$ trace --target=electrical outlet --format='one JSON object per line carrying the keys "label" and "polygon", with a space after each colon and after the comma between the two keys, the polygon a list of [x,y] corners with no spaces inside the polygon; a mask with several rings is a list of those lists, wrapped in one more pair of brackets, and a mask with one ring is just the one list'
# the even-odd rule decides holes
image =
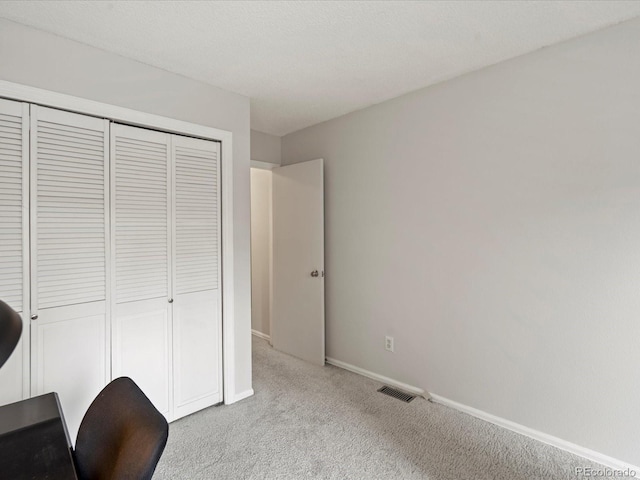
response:
{"label": "electrical outlet", "polygon": [[390,336],[386,336],[385,339],[385,350],[392,352],[394,352],[394,338]]}

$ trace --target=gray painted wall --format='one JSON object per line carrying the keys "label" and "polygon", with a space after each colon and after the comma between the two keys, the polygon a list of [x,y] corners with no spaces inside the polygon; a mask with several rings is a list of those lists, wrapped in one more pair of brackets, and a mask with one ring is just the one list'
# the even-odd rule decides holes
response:
{"label": "gray painted wall", "polygon": [[236,391],[241,393],[251,389],[250,278],[250,207],[249,164],[250,154],[249,99],[202,83],[113,54],[0,18],[0,79],[194,123],[226,130],[233,132],[234,184],[235,323]]}
{"label": "gray painted wall", "polygon": [[[640,348],[640,63],[636,46],[640,45],[640,20],[635,20],[476,72],[283,137],[283,165],[320,157],[326,161],[327,355],[636,465],[640,465]],[[395,336],[395,354],[384,351],[384,335]]]}
{"label": "gray painted wall", "polygon": [[255,130],[251,130],[251,159],[259,161],[277,164],[281,164],[281,137],[276,136],[260,132]]}

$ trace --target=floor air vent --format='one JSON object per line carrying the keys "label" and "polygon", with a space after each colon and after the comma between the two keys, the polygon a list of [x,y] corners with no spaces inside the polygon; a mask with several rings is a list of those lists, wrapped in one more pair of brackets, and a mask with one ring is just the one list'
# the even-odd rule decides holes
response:
{"label": "floor air vent", "polygon": [[417,397],[416,396],[403,392],[388,386],[384,386],[377,390],[377,391],[398,399],[408,403]]}

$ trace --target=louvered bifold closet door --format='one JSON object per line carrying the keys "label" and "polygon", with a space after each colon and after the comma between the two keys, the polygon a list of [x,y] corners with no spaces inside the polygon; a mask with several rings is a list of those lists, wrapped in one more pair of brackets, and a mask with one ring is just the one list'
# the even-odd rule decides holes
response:
{"label": "louvered bifold closet door", "polygon": [[32,395],[55,391],[59,395],[72,438],[86,410],[108,379],[107,319],[108,315],[108,285],[107,270],[109,243],[108,215],[109,195],[108,182],[109,124],[106,120],[31,105],[31,265]]}
{"label": "louvered bifold closet door", "polygon": [[174,251],[175,277],[174,287],[175,293],[173,332],[174,380],[174,417],[178,418],[222,401],[221,313],[220,210],[220,143],[173,135],[172,143],[175,229]]}
{"label": "louvered bifold closet door", "polygon": [[28,352],[29,284],[29,255],[28,234],[29,230],[28,189],[29,174],[28,153],[29,126],[28,121],[28,104],[24,104],[0,99],[0,299],[8,304],[23,317],[23,333],[20,342],[9,359],[0,370],[0,405],[14,402],[26,397],[29,392],[28,365]]}
{"label": "louvered bifold closet door", "polygon": [[169,172],[170,135],[144,129],[114,124],[111,133],[112,163],[112,219],[114,260],[113,264],[115,297],[113,331],[113,376],[129,376],[136,382],[162,413],[170,419],[171,351],[170,333],[171,329],[170,289],[171,285]]}

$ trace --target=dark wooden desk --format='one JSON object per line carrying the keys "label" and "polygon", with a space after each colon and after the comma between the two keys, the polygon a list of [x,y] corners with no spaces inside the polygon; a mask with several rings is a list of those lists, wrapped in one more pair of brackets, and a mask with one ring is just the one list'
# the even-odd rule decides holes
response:
{"label": "dark wooden desk", "polygon": [[51,393],[0,407],[0,478],[16,480],[26,479],[67,480],[77,480],[71,449],[71,444],[57,394]]}

